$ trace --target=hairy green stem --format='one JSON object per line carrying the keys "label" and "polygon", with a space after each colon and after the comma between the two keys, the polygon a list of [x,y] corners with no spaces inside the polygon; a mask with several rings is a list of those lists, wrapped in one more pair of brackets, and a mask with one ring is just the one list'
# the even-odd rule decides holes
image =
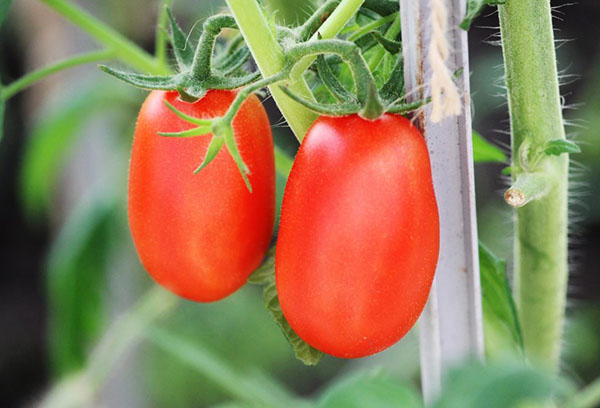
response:
{"label": "hairy green stem", "polygon": [[[232,12],[261,72],[264,77],[271,77],[282,71],[287,62],[283,48],[278,42],[256,0],[227,0],[227,4]],[[287,122],[300,142],[317,116],[315,113],[293,100],[277,86],[268,87]],[[343,0],[332,14],[319,29],[322,38],[332,38],[338,33],[359,8],[364,0]],[[296,94],[309,99],[315,98],[301,75],[299,80],[291,81],[288,88]],[[313,60],[308,59],[309,62],[301,72],[305,70]]]}
{"label": "hairy green stem", "polygon": [[[525,350],[530,359],[539,365],[553,371],[558,368],[565,307],[568,271],[567,258],[567,230],[568,156],[564,154],[557,157],[543,157],[533,170],[543,171],[549,179],[548,193],[516,210],[515,237],[515,291],[523,332]],[[549,0],[507,0],[505,5],[499,6],[500,23],[505,64],[509,107],[510,112],[514,174],[523,174],[523,165],[519,159],[519,148],[525,140],[536,150],[541,149],[548,140],[565,138],[560,101],[550,2]]]}
{"label": "hairy green stem", "polygon": [[138,46],[87,12],[65,0],[39,0],[53,9],[58,13],[85,31],[106,47],[114,50],[118,58],[135,68],[143,72],[158,75],[167,73],[168,69],[162,65],[158,60],[150,55]]}
{"label": "hairy green stem", "polygon": [[109,59],[115,56],[115,52],[112,50],[100,50],[78,55],[58,62],[43,68],[39,69],[27,74],[3,88],[0,92],[0,97],[5,100],[6,100],[40,80],[48,76],[66,69],[80,65]]}

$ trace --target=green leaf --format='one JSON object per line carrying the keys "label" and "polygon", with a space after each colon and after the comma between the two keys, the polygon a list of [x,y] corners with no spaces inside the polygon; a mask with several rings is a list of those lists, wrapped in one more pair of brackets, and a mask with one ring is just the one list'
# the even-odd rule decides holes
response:
{"label": "green leaf", "polygon": [[520,354],[523,350],[523,342],[521,329],[514,300],[506,274],[506,262],[498,258],[480,242],[479,247],[480,270],[484,323],[486,330],[484,338],[486,342],[486,353],[490,356],[501,355],[507,351],[517,350]]}
{"label": "green leaf", "polygon": [[320,396],[316,405],[317,408],[354,408],[371,407],[384,408],[388,407],[417,408],[423,407],[423,403],[417,393],[410,387],[399,383],[390,377],[379,373],[362,373],[343,380],[330,387]]}
{"label": "green leaf", "polygon": [[8,13],[12,0],[0,0],[0,25],[1,27]]}
{"label": "green leaf", "polygon": [[506,0],[467,0],[467,12],[465,17],[463,21],[461,22],[460,27],[465,30],[469,30],[470,27],[475,18],[479,16],[486,5],[493,5],[504,4]]}
{"label": "green leaf", "polygon": [[48,290],[50,313],[50,355],[53,369],[56,374],[63,375],[80,368],[85,364],[90,349],[105,325],[106,274],[115,236],[114,222],[118,204],[118,195],[103,190],[102,192],[78,205],[60,232],[50,252],[48,264]]}
{"label": "green leaf", "polygon": [[[6,107],[6,103],[4,99],[0,97],[0,142],[2,141],[4,128],[4,116]],[[2,87],[0,84],[0,95],[1,93]]]}
{"label": "green leaf", "polygon": [[535,406],[544,406],[554,396],[572,392],[570,385],[548,373],[538,371],[523,362],[508,361],[500,363],[487,363],[475,362],[451,371],[446,377],[439,399],[431,408],[497,408]]}
{"label": "green leaf", "polygon": [[475,163],[505,163],[507,160],[505,153],[496,146],[492,144],[482,137],[477,131],[473,130],[473,157]]}
{"label": "green leaf", "polygon": [[282,311],[278,298],[275,277],[275,245],[269,251],[263,264],[249,277],[248,282],[252,284],[263,285],[263,303],[265,307],[271,314],[277,324],[294,350],[297,358],[307,365],[316,365],[324,355],[321,351],[317,350],[306,343],[295,333],[285,318]]}
{"label": "green leaf", "polygon": [[581,151],[580,147],[576,144],[568,140],[564,139],[554,139],[546,142],[544,146],[544,153],[549,156],[553,155],[558,156],[564,153],[580,153]]}
{"label": "green leaf", "polygon": [[377,42],[383,46],[386,51],[392,54],[397,54],[402,50],[402,46],[401,42],[392,40],[385,37],[380,31],[374,31],[370,33]]}

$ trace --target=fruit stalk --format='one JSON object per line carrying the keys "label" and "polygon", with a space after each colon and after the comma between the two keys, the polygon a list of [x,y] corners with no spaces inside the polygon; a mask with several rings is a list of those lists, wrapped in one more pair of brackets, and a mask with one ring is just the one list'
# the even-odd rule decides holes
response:
{"label": "fruit stalk", "polygon": [[552,157],[544,156],[532,170],[519,154],[521,145],[525,142],[535,151],[539,151],[549,139],[566,139],[561,108],[551,12],[550,0],[507,0],[504,5],[499,6],[499,13],[511,125],[514,185],[524,184],[518,179],[529,176],[534,172],[542,172],[546,177],[545,194],[540,195],[516,211],[514,261],[515,294],[521,320],[526,353],[533,362],[552,371],[558,369],[565,307],[568,271],[567,258],[567,234],[568,156],[564,154]]}

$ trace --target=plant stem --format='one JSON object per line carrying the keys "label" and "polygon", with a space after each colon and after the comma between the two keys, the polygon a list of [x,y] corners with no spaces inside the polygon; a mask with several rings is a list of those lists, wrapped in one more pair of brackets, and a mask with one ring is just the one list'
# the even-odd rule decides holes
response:
{"label": "plant stem", "polygon": [[0,97],[5,100],[7,100],[19,92],[25,89],[40,80],[48,76],[63,70],[80,65],[104,60],[112,58],[116,53],[112,50],[100,50],[78,55],[53,64],[27,74],[3,88],[0,92]]}
{"label": "plant stem", "polygon": [[[283,70],[286,62],[283,49],[276,40],[256,0],[227,0],[227,4],[232,12],[263,77],[271,77]],[[268,87],[272,95],[288,124],[298,139],[301,140],[312,123],[316,118],[316,114],[294,101],[286,95],[277,87]],[[294,83],[291,87],[294,92],[308,98],[312,98],[312,93],[304,81]]]}
{"label": "plant stem", "polygon": [[166,71],[168,70],[167,63],[167,25],[168,21],[167,8],[171,6],[173,0],[163,0],[161,3],[161,7],[159,13],[157,24],[157,31],[155,35],[155,57],[160,67]]}
{"label": "plant stem", "polygon": [[[547,194],[516,210],[515,235],[515,290],[523,331],[525,350],[533,362],[555,372],[558,366],[563,325],[568,272],[567,259],[567,228],[568,156],[564,154],[557,157],[545,157],[539,162],[537,170],[545,173],[550,181]],[[499,12],[511,124],[513,168],[522,169],[519,160],[519,148],[526,138],[533,149],[540,149],[547,140],[565,138],[560,101],[550,4],[549,0],[507,0],[504,5],[499,6]]]}
{"label": "plant stem", "polygon": [[[284,51],[273,34],[256,0],[227,0],[227,4],[232,12],[261,72],[264,77],[271,77],[282,71],[286,62]],[[269,89],[283,115],[299,141],[301,141],[317,115],[289,97],[277,86],[271,86]],[[364,0],[343,0],[332,14],[319,29],[322,39],[333,38],[356,12]],[[298,80],[290,81],[289,88],[295,94],[308,99],[314,98],[302,75],[300,75]],[[314,60],[309,58],[297,65],[293,71],[303,73]]]}
{"label": "plant stem", "polygon": [[168,69],[161,65],[159,61],[150,55],[138,46],[87,12],[65,0],[39,0],[95,38],[98,42],[115,51],[117,57],[135,68],[143,72],[158,75],[167,73]]}

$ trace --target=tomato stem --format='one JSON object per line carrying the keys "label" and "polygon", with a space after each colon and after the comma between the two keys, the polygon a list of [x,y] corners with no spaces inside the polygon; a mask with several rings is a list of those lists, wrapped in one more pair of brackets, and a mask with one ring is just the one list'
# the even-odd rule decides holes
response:
{"label": "tomato stem", "polygon": [[[568,267],[567,263],[568,179],[568,154],[542,157],[535,166],[545,173],[544,183],[547,193],[516,210],[515,235],[515,290],[523,331],[525,349],[528,355],[535,363],[554,371],[558,370],[567,289]],[[550,1],[537,1],[507,0],[505,5],[499,5],[500,24],[505,65],[512,139],[514,189],[528,185],[539,184],[538,176],[527,175],[520,158],[520,147],[525,141],[535,151],[540,150],[549,139],[565,139],[560,99]]]}
{"label": "tomato stem", "polygon": [[[283,48],[279,43],[260,7],[255,0],[226,0],[263,76],[268,78],[280,72],[287,62]],[[269,89],[286,120],[300,142],[317,115],[288,96],[277,86],[270,86]],[[322,38],[333,38],[355,14],[362,4],[364,0],[342,0],[339,5],[327,20],[321,25],[319,32]],[[289,85],[290,90],[296,94],[314,101],[314,97],[302,75],[298,80],[291,81]],[[308,62],[300,72],[304,72],[315,60],[308,58]]]}

